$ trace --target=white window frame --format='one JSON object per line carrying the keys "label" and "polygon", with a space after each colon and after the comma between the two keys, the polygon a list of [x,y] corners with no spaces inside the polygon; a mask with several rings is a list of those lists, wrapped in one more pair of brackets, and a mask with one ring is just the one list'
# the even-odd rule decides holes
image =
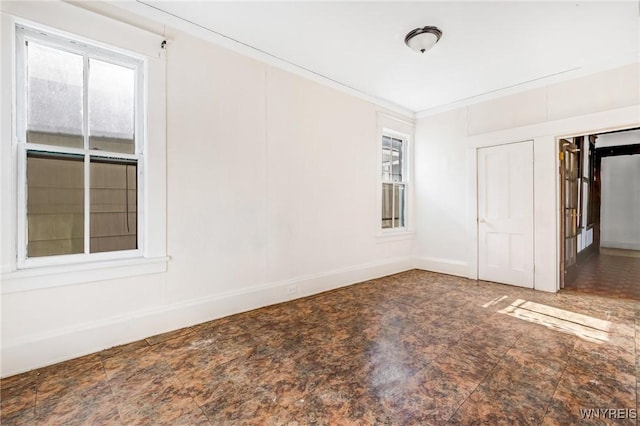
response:
{"label": "white window frame", "polygon": [[[415,238],[415,233],[413,223],[413,139],[414,124],[412,122],[378,112],[377,151],[376,173],[377,178],[376,229],[376,236],[383,242]],[[401,183],[405,185],[405,193],[404,226],[393,228],[382,228],[382,183],[392,183],[394,182],[383,180],[382,172],[382,146],[383,136],[387,136],[403,140],[403,181],[394,183]]]}
{"label": "white window frame", "polygon": [[[381,138],[381,153],[383,150],[382,141],[385,137],[401,141],[402,147],[399,153],[399,159],[401,167],[400,172],[403,180],[397,181],[393,180],[393,154],[390,175],[391,173],[391,179],[386,179],[385,180],[381,169],[381,192],[383,184],[391,184],[394,188],[402,186],[404,190],[403,196],[404,200],[403,217],[401,217],[402,226],[394,226],[393,212],[395,211],[394,205],[395,201],[395,197],[392,195],[391,200],[392,204],[391,210],[392,212],[392,226],[389,228],[382,228],[382,222],[380,227],[383,231],[401,231],[407,229],[408,211],[408,197],[407,160],[406,154],[408,145],[408,136],[384,128]],[[380,165],[382,170],[383,162],[381,157]],[[384,219],[381,211],[381,222]],[[383,201],[381,196],[381,208]],[[392,194],[395,192],[392,189]]]}
{"label": "white window frame", "polygon": [[[167,255],[167,159],[166,102],[167,84],[166,71],[167,61],[165,37],[70,3],[53,2],[40,2],[36,8],[29,2],[2,2],[0,9],[0,91],[7,96],[0,97],[0,193],[0,295],[25,293],[29,291],[105,281],[110,281],[165,273],[170,259]],[[38,267],[18,268],[17,262],[18,216],[18,156],[16,140],[16,27],[21,25],[101,48],[108,51],[144,59],[145,80],[143,89],[145,106],[143,127],[145,139],[138,141],[138,147],[144,149],[144,156],[137,166],[145,168],[139,184],[145,188],[138,198],[138,208],[146,211],[144,226],[139,225],[141,255],[137,257],[102,260],[92,257],[91,261]]]}
{"label": "white window frame", "polygon": [[[144,252],[145,209],[143,203],[145,187],[144,183],[145,111],[144,98],[145,76],[145,58],[114,51],[52,32],[47,32],[21,24],[16,24],[15,36],[16,42],[16,114],[14,142],[17,154],[17,269],[25,269],[37,267],[76,264],[90,262],[128,259],[142,257]],[[25,43],[29,41],[83,56],[84,70],[83,94],[88,88],[88,58],[96,59],[133,69],[136,73],[134,111],[134,154],[127,154],[88,149],[88,96],[83,95],[83,126],[84,148],[72,148],[30,143],[26,142],[27,126],[27,72]],[[26,161],[28,152],[39,152],[73,154],[82,155],[84,159],[84,192],[85,214],[84,233],[84,253],[35,257],[27,257],[28,228],[27,221],[27,172]],[[117,160],[135,160],[137,165],[137,249],[94,253],[90,253],[90,192],[89,171],[91,157],[99,157]]]}

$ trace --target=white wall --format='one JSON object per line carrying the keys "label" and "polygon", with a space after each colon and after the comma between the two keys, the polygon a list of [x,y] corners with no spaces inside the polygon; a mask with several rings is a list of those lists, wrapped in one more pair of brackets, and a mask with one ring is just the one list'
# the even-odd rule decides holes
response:
{"label": "white wall", "polygon": [[[111,279],[104,269],[88,280],[60,273],[54,287],[21,289],[2,281],[2,377],[176,328],[412,268],[413,240],[377,237],[379,210],[377,203],[378,114],[382,107],[167,28],[167,83],[166,250],[170,258],[166,272]],[[637,121],[637,65],[545,89],[547,93],[490,102],[421,119],[416,130],[416,228],[418,236],[415,266],[473,277],[475,257],[474,228],[475,206],[475,150],[478,146],[530,139],[534,139],[536,188],[536,287],[555,290],[555,151],[555,132],[588,125],[617,126]],[[2,247],[10,246],[14,236],[3,220],[13,214],[15,202],[8,196],[13,170],[2,165]],[[50,26],[68,19],[64,13],[42,12],[43,4],[25,2],[22,7],[31,20]],[[3,144],[10,140],[11,105],[3,82],[2,108]],[[2,36],[2,82],[11,72],[11,39]],[[591,112],[597,114],[555,127],[519,127]],[[149,124],[154,131],[163,131],[165,122],[153,115]],[[574,86],[572,99],[566,100],[561,89]],[[2,272],[13,270],[3,255]],[[85,31],[93,31],[88,19],[81,19]],[[164,217],[162,208],[149,212]],[[489,124],[481,119],[483,113],[491,118]]]}
{"label": "white wall", "polygon": [[[628,156],[606,157],[602,159],[601,181],[601,246],[605,247],[640,250],[640,155]],[[596,142],[596,148],[636,144],[640,144],[640,129],[630,131],[598,135]]]}
{"label": "white wall", "polygon": [[[309,294],[328,287],[310,289],[301,284],[297,294],[286,294],[278,283],[324,275],[352,268],[368,271],[375,266],[398,260],[389,270],[404,269],[411,252],[411,241],[383,244],[374,237],[379,210],[376,206],[376,161],[377,155],[376,106],[181,33],[172,33],[168,55],[169,99],[168,132],[168,252],[172,259],[168,273],[167,295],[170,300],[191,300],[232,291],[238,292],[266,283],[273,283],[274,300]],[[346,284],[339,278],[334,285]]]}
{"label": "white wall", "polygon": [[470,245],[467,213],[472,208],[468,193],[468,183],[467,170],[469,158],[466,139],[467,119],[467,109],[458,109],[419,120],[416,127],[415,161],[416,167],[416,224],[418,231],[415,250],[416,265],[424,269],[464,276],[468,275],[468,259],[473,256]]}
{"label": "white wall", "polygon": [[638,63],[592,75],[431,115],[422,114],[416,124],[416,224],[418,232],[415,251],[416,265],[428,269],[457,274],[473,278],[477,277],[477,235],[476,152],[479,147],[530,140],[534,140],[534,205],[535,289],[555,292],[558,287],[558,228],[557,137],[595,133],[601,130],[637,127],[640,122],[640,72]]}
{"label": "white wall", "polygon": [[626,145],[635,144],[640,144],[640,130],[631,130],[629,131],[611,133],[598,135],[596,141],[596,148],[600,148],[605,147]]}
{"label": "white wall", "polygon": [[630,156],[602,157],[601,176],[601,247],[640,250],[640,154]]}
{"label": "white wall", "polygon": [[[412,239],[388,240],[376,237],[380,210],[377,204],[378,115],[384,108],[167,28],[167,165],[166,170],[167,252],[170,257],[166,272],[105,280],[102,271],[87,281],[61,274],[55,286],[21,291],[17,280],[2,280],[2,377],[184,326],[412,268]],[[40,4],[33,4],[33,19],[47,26],[59,18],[54,11],[43,17],[37,14]],[[2,215],[11,215],[13,207],[3,183]],[[3,70],[10,59],[11,41],[2,37]],[[2,110],[3,123],[10,122],[10,108]],[[149,127],[164,129],[164,124],[152,118]],[[3,259],[3,271],[12,269]],[[2,240],[9,234],[3,225]],[[29,5],[21,7],[30,15]],[[156,209],[150,215],[165,213]]]}

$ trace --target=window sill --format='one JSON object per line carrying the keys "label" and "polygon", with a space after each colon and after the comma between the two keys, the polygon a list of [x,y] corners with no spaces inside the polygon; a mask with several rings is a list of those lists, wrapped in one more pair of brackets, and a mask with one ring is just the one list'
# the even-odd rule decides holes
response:
{"label": "window sill", "polygon": [[81,263],[71,265],[51,266],[23,269],[0,274],[1,283],[0,294],[5,294],[63,286],[114,279],[166,272],[169,257],[154,257],[152,258],[137,258]]}
{"label": "window sill", "polygon": [[411,240],[415,238],[415,231],[411,230],[401,229],[403,230],[395,230],[383,231],[379,233],[376,236],[377,243],[383,243],[400,241],[407,240]]}

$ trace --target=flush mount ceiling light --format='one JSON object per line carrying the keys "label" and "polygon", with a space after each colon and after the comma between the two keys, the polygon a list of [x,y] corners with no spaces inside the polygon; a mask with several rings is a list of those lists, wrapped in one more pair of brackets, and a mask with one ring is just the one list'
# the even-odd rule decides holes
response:
{"label": "flush mount ceiling light", "polygon": [[405,44],[412,49],[418,52],[423,53],[430,49],[438,42],[442,35],[442,31],[438,28],[433,26],[426,26],[422,28],[417,28],[408,33],[405,38]]}

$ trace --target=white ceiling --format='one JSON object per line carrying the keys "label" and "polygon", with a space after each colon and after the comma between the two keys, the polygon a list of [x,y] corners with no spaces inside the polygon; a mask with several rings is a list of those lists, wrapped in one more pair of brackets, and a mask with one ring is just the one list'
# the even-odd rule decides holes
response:
{"label": "white ceiling", "polygon": [[[222,35],[288,63],[320,75],[356,90],[415,112],[419,112],[540,79],[557,78],[562,72],[567,78],[591,69],[611,67],[639,60],[640,31],[638,2],[586,1],[536,2],[350,2],[219,2],[138,0],[154,13],[162,12],[198,25],[217,37]],[[432,50],[422,55],[404,46],[404,36],[412,29],[427,25],[438,26],[443,32],[442,39]]]}

